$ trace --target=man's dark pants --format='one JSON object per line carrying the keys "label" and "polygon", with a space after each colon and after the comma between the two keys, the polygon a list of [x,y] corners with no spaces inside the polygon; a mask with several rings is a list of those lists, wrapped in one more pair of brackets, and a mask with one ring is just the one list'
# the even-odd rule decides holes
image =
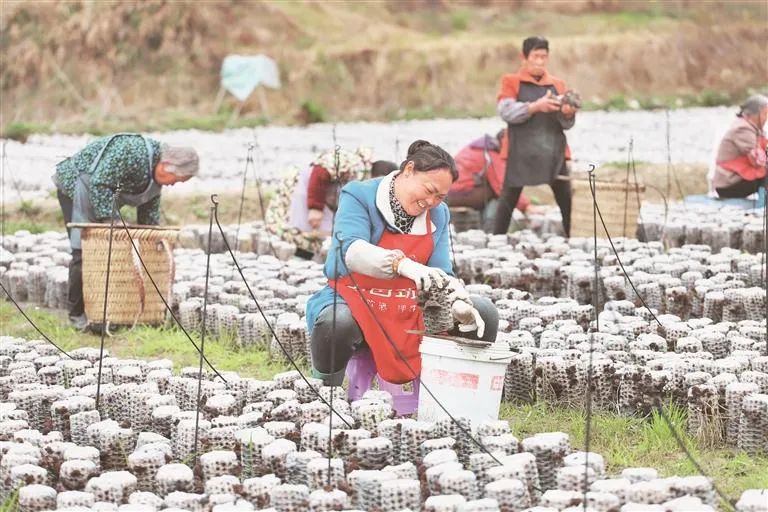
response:
{"label": "man's dark pants", "polygon": [[[84,314],[83,284],[82,277],[82,253],[81,249],[72,249],[72,259],[69,266],[69,279],[68,283],[69,287],[68,293],[69,313],[69,317],[77,317]],[[65,225],[71,222],[73,209],[73,201],[59,190],[57,190],[57,197],[63,214]],[[70,235],[71,229],[67,227],[68,236]]]}

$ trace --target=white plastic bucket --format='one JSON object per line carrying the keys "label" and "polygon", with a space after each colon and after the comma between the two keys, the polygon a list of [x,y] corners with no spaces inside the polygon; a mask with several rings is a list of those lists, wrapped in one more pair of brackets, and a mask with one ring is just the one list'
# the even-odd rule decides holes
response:
{"label": "white plastic bucket", "polygon": [[[449,340],[424,336],[420,348],[422,360],[421,382],[417,415],[419,420],[432,421],[449,416],[436,402],[435,398],[455,417],[460,416],[469,418],[475,424],[487,420],[497,420],[507,366],[513,355],[507,344],[495,343],[486,348],[477,348],[456,343]],[[425,384],[436,398],[424,389]]]}

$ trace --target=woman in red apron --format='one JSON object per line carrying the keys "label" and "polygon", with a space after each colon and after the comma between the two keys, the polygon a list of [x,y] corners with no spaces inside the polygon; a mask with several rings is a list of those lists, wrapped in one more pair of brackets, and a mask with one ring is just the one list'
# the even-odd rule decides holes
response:
{"label": "woman in red apron", "polygon": [[380,377],[392,383],[405,383],[418,377],[421,365],[419,347],[424,326],[423,314],[417,302],[418,291],[449,288],[445,307],[450,309],[455,320],[454,329],[462,331],[462,335],[494,341],[498,326],[498,313],[489,299],[470,297],[459,280],[453,277],[450,253],[449,212],[443,201],[458,175],[453,158],[441,148],[425,141],[415,141],[409,148],[407,157],[397,170],[382,178],[350,183],[342,189],[334,229],[332,246],[325,265],[328,286],[313,295],[307,303],[307,320],[310,331],[313,375],[328,384],[339,385],[343,381],[346,364],[354,352],[365,344],[370,348]]}
{"label": "woman in red apron", "polygon": [[753,95],[741,107],[736,119],[720,143],[716,160],[716,166],[711,187],[717,191],[719,198],[744,198],[758,191],[758,187],[765,186],[766,170],[766,146],[768,142],[762,130],[768,118],[768,97],[761,95]]}

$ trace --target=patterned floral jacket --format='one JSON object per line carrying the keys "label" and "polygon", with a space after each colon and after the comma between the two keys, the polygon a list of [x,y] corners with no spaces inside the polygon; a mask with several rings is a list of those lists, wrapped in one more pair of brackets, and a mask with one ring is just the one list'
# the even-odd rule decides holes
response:
{"label": "patterned floral jacket", "polygon": [[[96,219],[109,219],[111,215],[113,194],[119,184],[124,194],[141,193],[149,184],[152,177],[150,173],[160,160],[160,142],[149,138],[146,139],[153,149],[152,161],[148,164],[148,153],[144,138],[137,134],[118,135],[107,147],[97,165],[93,167],[93,163],[109,140],[110,136],[98,138],[71,157],[57,164],[54,179],[57,187],[70,199],[74,199],[76,181],[81,174],[90,174],[90,200]],[[137,206],[137,224],[156,225],[160,223],[160,197],[158,196],[146,203]]]}

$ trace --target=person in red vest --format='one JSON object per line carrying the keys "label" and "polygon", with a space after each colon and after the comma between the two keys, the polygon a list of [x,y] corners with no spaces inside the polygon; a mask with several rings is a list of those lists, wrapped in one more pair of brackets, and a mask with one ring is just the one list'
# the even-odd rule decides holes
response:
{"label": "person in red vest", "polygon": [[737,118],[720,142],[712,184],[720,198],[744,198],[756,192],[760,186],[765,186],[766,168],[766,146],[768,141],[764,135],[763,127],[768,119],[768,97],[761,95],[753,95],[741,105]]}
{"label": "person in red vest", "polygon": [[[456,182],[452,185],[446,200],[449,207],[468,207],[480,211],[483,230],[491,231],[504,179],[506,164],[506,155],[502,155],[500,151],[503,140],[506,136],[506,129],[501,129],[495,137],[487,134],[461,149],[454,157],[459,176]],[[530,201],[521,193],[516,206],[519,211],[525,213],[530,205]]]}
{"label": "person in red vest", "polygon": [[568,175],[567,161],[570,156],[564,132],[574,126],[576,113],[581,101],[570,100],[576,94],[569,92],[564,81],[554,77],[547,72],[549,49],[548,41],[542,37],[529,37],[523,42],[521,58],[522,64],[518,72],[503,75],[497,99],[497,110],[500,116],[508,125],[508,136],[502,142],[501,155],[507,155],[505,179],[499,199],[494,228],[494,234],[503,234],[507,232],[513,211],[524,186],[549,184],[562,214],[563,229],[567,237],[570,232],[571,200],[570,181],[557,178]]}

